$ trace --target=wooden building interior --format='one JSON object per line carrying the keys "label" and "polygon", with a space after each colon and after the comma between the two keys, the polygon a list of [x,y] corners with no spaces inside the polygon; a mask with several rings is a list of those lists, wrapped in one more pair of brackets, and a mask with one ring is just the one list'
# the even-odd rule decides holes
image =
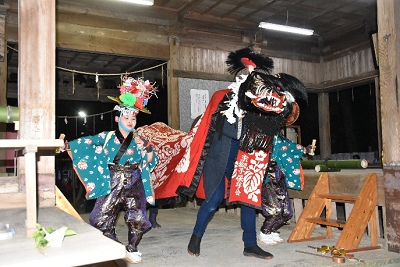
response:
{"label": "wooden building interior", "polygon": [[[75,103],[100,107],[89,111],[93,118],[88,124],[98,130],[103,118],[113,106],[107,95],[116,95],[122,74],[142,76],[157,83],[160,91],[159,102],[153,107],[156,115],[143,119],[149,121],[163,121],[174,129],[187,130],[194,119],[181,110],[190,106],[189,89],[207,89],[211,81],[224,85],[234,81],[234,77],[228,73],[225,61],[229,52],[251,45],[258,51],[274,59],[274,73],[284,72],[295,76],[306,85],[311,101],[302,104],[312,120],[302,119],[301,129],[296,127],[296,134],[301,136],[301,144],[307,146],[312,139],[316,139],[320,159],[332,158],[332,153],[339,159],[347,159],[357,152],[370,153],[377,158],[376,169],[369,171],[378,173],[379,205],[385,208],[385,237],[390,251],[400,252],[400,240],[389,233],[400,232],[400,224],[396,222],[394,213],[398,212],[396,194],[400,189],[398,179],[400,158],[398,133],[400,120],[397,89],[399,73],[400,3],[395,0],[260,0],[154,0],[154,6],[144,6],[116,0],[2,0],[0,4],[0,59],[0,106],[18,106],[20,110],[18,139],[57,139],[62,126],[76,124],[75,137],[79,134],[78,125],[83,123],[70,107]],[[337,151],[334,139],[331,129],[335,125],[332,121],[332,98],[338,97],[335,105],[339,105],[339,92],[349,89],[354,97],[353,89],[361,94],[372,96],[374,105],[370,114],[374,130],[374,145],[361,151]],[[55,192],[49,194],[47,188],[54,188],[54,156],[44,154],[38,166],[39,207],[54,205]],[[303,36],[258,28],[262,21],[315,30],[312,36]],[[24,161],[20,159],[16,185],[20,200],[24,200]],[[11,126],[1,121],[0,139],[4,139]],[[340,115],[334,119],[338,123],[347,119]],[[6,159],[5,150],[0,150],[2,162]],[[0,168],[0,173],[7,173],[4,163]],[[307,128],[314,128],[314,132],[307,132]]]}

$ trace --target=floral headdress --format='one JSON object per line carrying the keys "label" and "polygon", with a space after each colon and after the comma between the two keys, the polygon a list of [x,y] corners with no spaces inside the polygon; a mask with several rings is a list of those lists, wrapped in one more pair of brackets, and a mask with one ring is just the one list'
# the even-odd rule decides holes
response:
{"label": "floral headdress", "polygon": [[135,79],[131,77],[126,76],[122,76],[122,83],[123,84],[119,85],[120,91],[120,96],[116,97],[108,96],[108,98],[118,103],[120,105],[115,106],[114,110],[119,110],[122,114],[132,113],[136,115],[140,112],[139,111],[146,113],[151,114],[151,113],[146,106],[150,98],[154,95],[156,95],[157,90],[158,89],[154,87],[154,83],[151,83],[147,80],[140,78]]}

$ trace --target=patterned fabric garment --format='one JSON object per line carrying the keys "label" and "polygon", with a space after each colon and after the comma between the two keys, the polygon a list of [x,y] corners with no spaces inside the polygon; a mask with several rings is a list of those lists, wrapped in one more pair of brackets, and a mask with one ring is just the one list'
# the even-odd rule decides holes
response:
{"label": "patterned fabric garment", "polygon": [[[106,141],[109,132],[102,132],[96,135],[79,138],[68,143],[71,149],[69,150],[75,168],[79,177],[86,187],[87,195],[87,199],[94,199],[111,193],[110,180],[110,173],[108,168],[108,164],[112,163],[121,145],[121,141],[117,137],[115,132],[109,135],[109,140]],[[118,164],[123,164],[128,161],[131,164],[140,163],[139,167],[141,171],[146,198],[149,203],[154,202],[155,198],[151,180],[150,179],[150,173],[157,164],[158,160],[157,154],[153,153],[153,160],[148,163],[146,152],[143,147],[138,147],[133,138],[120,160]],[[102,146],[106,143],[105,147]]]}
{"label": "patterned fabric garment", "polygon": [[285,175],[282,171],[278,166],[271,166],[273,161],[270,161],[268,169],[270,170],[268,173],[268,182],[265,184],[263,184],[262,191],[262,214],[265,218],[265,219],[261,228],[261,232],[265,234],[270,234],[271,232],[275,232],[287,222],[293,215],[293,211],[291,207],[291,203],[289,197],[286,184],[286,179]]}
{"label": "patterned fabric garment", "polygon": [[115,165],[113,164],[109,166],[111,178],[111,194],[98,198],[92,211],[89,216],[89,221],[91,225],[102,231],[104,235],[118,242],[115,226],[115,222],[121,209],[125,211],[124,219],[128,226],[128,239],[129,243],[126,247],[127,251],[132,252],[136,252],[139,243],[144,233],[148,231],[152,226],[146,215],[146,200],[145,200],[143,184],[141,178],[141,172],[137,165],[139,164],[125,165]]}
{"label": "patterned fabric garment", "polygon": [[[301,168],[300,163],[301,158],[305,152],[305,148],[304,147],[289,140],[279,135],[274,136],[273,151],[271,157],[272,160],[273,158],[284,173],[286,177],[287,183],[287,187],[292,189],[299,190],[303,189]],[[264,179],[264,183],[267,183],[268,179]]]}

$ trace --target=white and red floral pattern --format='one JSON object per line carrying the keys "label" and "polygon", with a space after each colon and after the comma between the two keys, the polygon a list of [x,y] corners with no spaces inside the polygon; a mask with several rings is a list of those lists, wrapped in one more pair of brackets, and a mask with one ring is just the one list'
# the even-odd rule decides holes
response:
{"label": "white and red floral pattern", "polygon": [[98,165],[98,170],[100,174],[103,174],[104,171],[103,167],[99,166]]}
{"label": "white and red floral pattern", "polygon": [[118,145],[120,144],[120,142],[118,138],[116,136],[114,139],[114,143]]}
{"label": "white and red floral pattern", "polygon": [[103,149],[103,147],[101,146],[96,146],[95,151],[96,154],[101,154]]}
{"label": "white and red floral pattern", "polygon": [[263,179],[266,169],[269,155],[263,151],[256,151],[250,154],[239,150],[236,163],[235,164],[231,182],[231,186],[229,198],[229,202],[237,202],[237,201],[250,203],[255,206],[261,206],[261,188],[263,181]]}
{"label": "white and red floral pattern", "polygon": [[90,144],[89,145],[93,142],[92,141],[91,139],[84,139],[84,143],[86,144]]}
{"label": "white and red floral pattern", "polygon": [[93,183],[88,183],[86,187],[88,193],[89,191],[89,193],[92,192],[95,187],[95,184]]}
{"label": "white and red floral pattern", "polygon": [[88,167],[87,162],[83,160],[81,160],[78,164],[78,168],[82,170],[86,170]]}
{"label": "white and red floral pattern", "polygon": [[[183,155],[189,147],[194,135],[193,130],[190,136],[185,132],[173,129],[161,122],[158,122],[153,124],[140,127],[137,131],[141,137],[154,144],[153,148],[159,159],[159,163],[153,171],[154,178],[154,189],[156,189],[165,182],[165,181],[174,170],[186,169],[189,163],[187,159],[182,158]],[[180,160],[177,167],[176,159]]]}

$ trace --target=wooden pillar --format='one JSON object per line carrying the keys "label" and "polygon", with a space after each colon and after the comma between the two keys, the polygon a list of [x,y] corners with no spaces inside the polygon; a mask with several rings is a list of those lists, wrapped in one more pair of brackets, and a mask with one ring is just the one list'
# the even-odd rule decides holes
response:
{"label": "wooden pillar", "polygon": [[180,42],[179,37],[175,36],[170,36],[169,42],[170,46],[170,59],[168,65],[168,111],[169,109],[168,116],[168,123],[171,128],[179,130],[180,128],[180,123],[179,100],[179,88],[178,79],[173,74],[174,70],[179,70],[179,52]]}
{"label": "wooden pillar", "polygon": [[325,159],[327,157],[331,158],[331,143],[330,126],[330,122],[329,99],[329,93],[319,93],[318,95],[318,99],[319,133],[319,143],[316,144],[318,145],[320,149],[321,159]]}
{"label": "wooden pillar", "polygon": [[[8,6],[0,5],[0,106],[7,106],[6,88],[7,90],[7,59],[6,26],[6,19],[7,11],[9,7]],[[0,175],[6,174],[6,150],[0,150]],[[0,139],[6,139],[6,123],[0,121]]]}
{"label": "wooden pillar", "polygon": [[379,162],[381,162],[382,148],[382,124],[381,115],[382,115],[381,111],[380,86],[379,76],[375,78],[375,85],[376,105],[377,122],[378,138],[378,154],[379,152],[378,158]]}
{"label": "wooden pillar", "polygon": [[[20,114],[20,126],[19,135],[20,139],[55,139],[55,0],[18,0],[18,6],[19,10],[18,57],[19,67],[18,72],[18,94]],[[39,192],[40,206],[55,206],[55,180],[54,153],[47,151],[47,154],[37,153],[38,164],[37,165],[37,181]],[[20,182],[24,190],[25,178],[25,167],[23,158],[19,158],[18,171]]]}
{"label": "wooden pillar", "polygon": [[378,32],[378,40],[381,102],[383,151],[383,172],[385,184],[385,200],[388,250],[395,252],[400,253],[400,222],[398,215],[400,212],[400,176],[400,101],[399,89],[400,85],[400,2],[397,0],[377,0]]}

